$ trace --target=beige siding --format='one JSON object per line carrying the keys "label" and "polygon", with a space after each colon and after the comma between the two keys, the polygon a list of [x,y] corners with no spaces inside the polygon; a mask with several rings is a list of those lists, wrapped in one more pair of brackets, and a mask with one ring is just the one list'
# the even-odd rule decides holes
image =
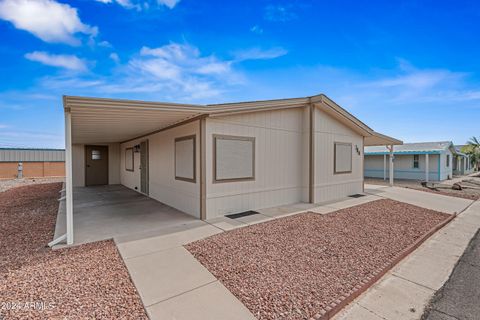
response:
{"label": "beige siding", "polygon": [[[196,121],[148,136],[144,138],[128,142],[121,145],[120,175],[122,184],[132,189],[140,190],[140,153],[134,153],[134,171],[125,171],[125,149],[148,139],[149,143],[149,196],[159,201],[196,217],[200,217],[199,172],[199,122]],[[175,138],[187,136],[190,135],[196,135],[196,183],[185,181],[175,179]]]}
{"label": "beige siding", "polygon": [[[85,186],[85,144],[72,144],[72,166],[73,174],[72,178],[74,187],[81,187]],[[109,154],[108,158],[109,162],[109,184],[120,184],[120,144],[116,143],[107,144],[99,143],[97,145],[104,145],[108,146]]]}
{"label": "beige siding", "polygon": [[[308,195],[308,148],[306,129],[308,133],[308,112],[307,108],[288,109],[214,118],[207,118],[206,133],[206,167],[207,198],[206,203],[208,219],[226,214],[275,206],[303,201]],[[225,182],[213,183],[213,138],[215,134],[248,137],[255,137],[255,179],[251,181]]]}
{"label": "beige siding", "polygon": [[[315,202],[322,202],[331,200],[362,192],[363,190],[363,137],[320,110],[316,109],[315,112],[315,179],[314,194]],[[335,142],[352,143],[352,173],[334,174],[334,148]],[[361,154],[357,154],[357,147]]]}

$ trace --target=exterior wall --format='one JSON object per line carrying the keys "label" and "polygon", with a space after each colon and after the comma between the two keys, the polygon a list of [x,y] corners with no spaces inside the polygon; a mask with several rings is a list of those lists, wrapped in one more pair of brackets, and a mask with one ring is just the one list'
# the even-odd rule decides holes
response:
{"label": "exterior wall", "polygon": [[[207,219],[239,212],[295,203],[308,200],[308,133],[308,108],[293,108],[287,109],[211,118],[206,118],[206,203]],[[251,137],[255,137],[255,180],[213,183],[213,134]]]}
{"label": "exterior wall", "polygon": [[[445,180],[450,179],[453,177],[453,157],[451,151],[447,151],[441,154],[440,161],[440,166],[441,170],[440,175],[440,179],[441,181]],[[450,159],[449,165],[447,168],[446,161],[447,155],[449,155]]]}
{"label": "exterior wall", "polygon": [[[136,191],[140,191],[140,153],[134,153],[134,171],[127,171],[125,168],[125,149],[132,147],[145,140],[149,140],[149,196],[159,201],[184,212],[199,218],[200,216],[200,182],[199,171],[200,173],[199,121],[195,121],[190,123],[164,131],[139,139],[127,142],[120,145],[120,180],[123,185]],[[175,179],[175,154],[174,150],[175,144],[175,138],[186,136],[196,134],[196,182],[194,183]]]}
{"label": "exterior wall", "polygon": [[453,168],[453,174],[458,175],[467,175],[472,173],[473,171],[473,167],[471,166],[469,157],[467,156],[458,155],[457,157],[456,155],[456,164]]}
{"label": "exterior wall", "polygon": [[[81,187],[85,186],[85,144],[72,144],[72,168],[73,174],[72,179],[74,187]],[[108,166],[109,174],[109,184],[120,184],[120,144],[116,143],[110,144],[105,144],[99,143],[94,145],[107,145],[109,151],[108,158],[109,162]]]}
{"label": "exterior wall", "polygon": [[[65,176],[65,162],[38,162],[22,162],[23,166],[23,177],[26,178],[54,177],[61,177]],[[17,178],[18,174],[18,162],[0,162],[0,179],[13,179]]]}
{"label": "exterior wall", "polygon": [[18,170],[18,163],[16,162],[1,162],[0,165],[0,179],[13,179],[17,178]]}
{"label": "exterior wall", "polygon": [[[425,171],[426,167],[426,159],[425,154],[419,154],[419,168],[413,168],[413,162],[414,154],[396,154],[394,160],[394,179],[425,180],[426,175]],[[384,178],[384,155],[365,155],[365,177],[378,178]],[[429,154],[429,181],[437,181],[441,180],[441,176],[439,176],[438,168],[439,164],[439,154]],[[389,179],[389,155],[387,155],[387,162],[386,179]]]}
{"label": "exterior wall", "polygon": [[[341,198],[346,196],[363,192],[363,136],[357,133],[320,110],[316,109],[314,118],[315,122],[315,175],[314,196],[315,202],[322,202]],[[334,146],[335,142],[344,142],[352,144],[352,169],[351,173],[334,174]],[[360,156],[356,150],[356,146],[360,152]],[[304,153],[308,154],[308,150]]]}
{"label": "exterior wall", "polygon": [[61,162],[65,162],[65,150],[61,149],[32,149],[10,148],[0,148],[0,162]]}

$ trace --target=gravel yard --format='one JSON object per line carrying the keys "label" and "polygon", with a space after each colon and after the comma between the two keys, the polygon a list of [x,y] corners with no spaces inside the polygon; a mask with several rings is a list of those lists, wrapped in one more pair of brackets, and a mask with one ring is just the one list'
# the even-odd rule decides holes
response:
{"label": "gravel yard", "polygon": [[48,183],[63,182],[65,179],[61,177],[57,177],[59,178],[35,178],[13,179],[1,179],[0,182],[0,192],[6,191],[6,190],[17,187],[22,186],[34,184],[41,184]]}
{"label": "gravel yard", "polygon": [[[424,187],[420,183],[420,181],[395,179],[394,185],[398,187],[403,187],[416,190],[438,194],[456,197],[465,199],[474,200],[480,199],[480,190],[468,189],[459,190],[447,189],[441,188],[443,189],[434,190]],[[368,184],[380,185],[384,185],[388,186],[389,182],[382,179],[377,179],[365,178],[365,183]],[[480,182],[480,178],[474,178],[479,182]]]}
{"label": "gravel yard", "polygon": [[438,224],[444,221],[449,215],[391,200],[378,200],[372,202],[323,215],[312,213],[304,213],[230,231],[188,244],[186,248],[240,300],[244,303],[258,319],[309,319],[343,295],[347,295],[354,288],[388,262],[392,261],[404,250]]}
{"label": "gravel yard", "polygon": [[45,247],[46,243],[52,240],[58,204],[59,191],[61,187],[61,183],[31,185],[15,188],[0,193],[0,279],[0,319],[62,319],[67,317],[73,319],[147,319],[143,306],[115,245],[111,240],[54,251]]}

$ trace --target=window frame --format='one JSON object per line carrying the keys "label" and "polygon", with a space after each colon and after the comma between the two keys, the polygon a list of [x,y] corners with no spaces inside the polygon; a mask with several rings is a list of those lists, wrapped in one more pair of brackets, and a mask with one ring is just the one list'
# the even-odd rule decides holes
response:
{"label": "window frame", "polygon": [[414,154],[413,157],[413,168],[415,169],[419,169],[420,167],[419,168],[420,155],[416,154]]}
{"label": "window frame", "polygon": [[[247,136],[240,136],[217,134],[213,134],[212,137],[213,141],[212,156],[213,175],[212,179],[213,183],[225,183],[234,182],[251,181],[255,181],[256,173],[255,167],[256,159],[256,138]],[[252,176],[248,177],[219,179],[217,176],[217,140],[227,140],[248,141],[252,142]]]}
{"label": "window frame", "polygon": [[[185,136],[180,137],[176,137],[174,140],[174,172],[175,180],[183,181],[187,182],[196,183],[196,170],[197,172],[196,163],[196,134]],[[177,156],[176,154],[177,142],[181,141],[185,141],[186,140],[192,140],[193,142],[193,178],[189,178],[185,177],[177,176]]]}
{"label": "window frame", "polygon": [[[341,142],[335,141],[334,144],[334,150],[333,154],[334,158],[334,169],[333,171],[334,175],[341,174],[348,174],[352,173],[353,169],[353,144],[350,142]],[[337,171],[337,163],[336,165],[337,155],[336,153],[337,149],[337,145],[345,145],[350,146],[350,153],[351,157],[350,166],[350,170],[346,171]]]}
{"label": "window frame", "polygon": [[[92,149],[91,152],[90,156],[90,160],[95,161],[102,160],[102,158],[101,151],[99,150]],[[99,157],[100,158],[94,158],[94,154]]]}
{"label": "window frame", "polygon": [[[132,147],[130,147],[125,149],[125,170],[130,172],[134,172],[135,165],[134,164],[134,157],[135,159],[134,152],[134,148]],[[127,160],[126,162],[127,156],[127,151],[130,150],[131,150],[132,154],[132,167],[131,169],[127,168]]]}
{"label": "window frame", "polygon": [[446,167],[450,167],[450,156],[448,153],[446,156]]}

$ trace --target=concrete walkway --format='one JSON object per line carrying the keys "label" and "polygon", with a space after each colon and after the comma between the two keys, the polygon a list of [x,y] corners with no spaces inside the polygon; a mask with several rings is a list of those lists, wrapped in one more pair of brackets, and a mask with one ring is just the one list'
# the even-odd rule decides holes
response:
{"label": "concrete walkway", "polygon": [[424,315],[424,320],[455,320],[459,319],[472,320],[480,318],[480,231],[478,231],[470,243],[467,249],[460,259],[448,281],[435,295]]}
{"label": "concrete walkway", "polygon": [[115,238],[118,247],[142,300],[151,319],[174,320],[206,319],[213,320],[236,319],[255,319],[254,315],[234,296],[204,267],[185,249],[183,245],[221,232],[303,212],[307,210],[324,214],[345,208],[380,199],[377,195],[371,195],[359,198],[348,198],[322,205],[298,204],[260,210],[260,214],[243,217],[235,220],[223,217],[204,222],[198,220],[196,225],[190,224],[179,229],[162,229],[163,234],[142,239]]}
{"label": "concrete walkway", "polygon": [[[453,221],[431,237],[416,250],[389,272],[378,282],[336,316],[336,320],[342,319],[391,320],[420,319],[424,309],[436,291],[440,289],[449,277],[455,265],[465,250],[469,242],[480,227],[480,201],[470,202],[464,207],[465,202],[460,199],[440,196],[420,191],[412,191],[419,194],[414,195],[411,190],[402,191],[395,188],[391,188],[375,194],[398,200],[400,198],[406,202],[447,212],[455,211],[460,213]],[[433,200],[432,196],[437,197],[438,203]],[[425,202],[416,204],[423,198]],[[439,208],[441,202],[444,208]]]}

